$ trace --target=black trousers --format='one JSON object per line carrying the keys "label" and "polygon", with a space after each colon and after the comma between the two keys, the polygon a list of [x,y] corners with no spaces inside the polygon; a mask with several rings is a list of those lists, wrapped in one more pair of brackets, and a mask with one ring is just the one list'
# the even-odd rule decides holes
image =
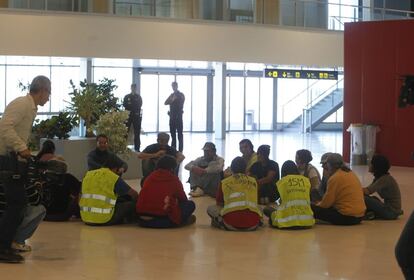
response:
{"label": "black trousers", "polygon": [[317,219],[329,222],[330,223],[336,225],[353,225],[358,224],[361,222],[362,218],[350,216],[347,216],[340,213],[335,209],[333,208],[324,208],[311,204],[312,211],[314,212],[314,218]]}
{"label": "black trousers", "polygon": [[[17,231],[17,229],[23,218],[24,211],[27,204],[27,197],[24,183],[25,173],[25,164],[23,163],[19,164],[19,170],[16,170],[16,161],[7,156],[0,156],[0,179],[3,184],[7,206],[6,210],[0,220],[0,249],[9,249]],[[22,177],[18,178],[19,173]]]}
{"label": "black trousers", "polygon": [[129,117],[126,124],[129,133],[131,125],[132,123],[134,130],[134,147],[135,151],[140,151],[140,147],[141,143],[140,138],[141,128],[142,118],[140,114],[141,113],[136,113],[130,112]]}
{"label": "black trousers", "polygon": [[177,150],[176,141],[177,143],[177,139],[176,132],[178,136],[179,146],[178,150],[181,152],[183,151],[183,123],[182,114],[178,114],[180,115],[170,115],[170,119],[169,124],[170,128],[170,132],[172,140],[171,146]]}
{"label": "black trousers", "polygon": [[406,279],[414,279],[414,210],[408,220],[406,224],[396,245],[395,252],[396,258],[399,265]]}

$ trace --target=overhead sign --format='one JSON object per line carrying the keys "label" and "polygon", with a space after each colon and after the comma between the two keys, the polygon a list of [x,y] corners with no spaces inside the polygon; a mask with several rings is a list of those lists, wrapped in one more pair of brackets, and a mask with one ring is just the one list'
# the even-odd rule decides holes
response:
{"label": "overhead sign", "polygon": [[326,71],[306,70],[302,70],[282,69],[265,69],[264,76],[270,78],[277,78],[300,79],[310,79],[331,80],[338,80],[338,71]]}

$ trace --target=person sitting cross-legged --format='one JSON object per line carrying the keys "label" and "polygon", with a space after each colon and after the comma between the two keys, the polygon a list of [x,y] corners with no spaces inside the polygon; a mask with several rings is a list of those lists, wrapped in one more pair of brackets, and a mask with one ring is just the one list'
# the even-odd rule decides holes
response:
{"label": "person sitting cross-legged", "polygon": [[327,184],[327,189],[322,199],[319,203],[311,205],[315,218],[324,221],[337,225],[354,225],[360,223],[365,213],[366,208],[363,195],[361,183],[358,178],[344,163],[341,154],[333,153],[327,157],[327,166],[329,177]]}
{"label": "person sitting cross-legged", "polygon": [[117,161],[113,158],[109,158],[101,168],[87,172],[82,182],[81,198],[79,204],[82,221],[89,225],[110,225],[121,224],[125,222],[133,222],[136,220],[135,211],[135,205],[138,193],[127,184],[120,176],[119,166]]}
{"label": "person sitting cross-legged", "polygon": [[258,197],[259,204],[265,205],[272,202],[275,202],[280,196],[276,188],[275,187],[275,183],[280,179],[279,171],[279,167],[278,163],[274,161],[269,159],[270,149],[270,145],[260,145],[257,151],[257,155],[258,161],[253,164],[248,174],[249,175],[256,178],[259,188],[259,192]]}
{"label": "person sitting cross-legged", "polygon": [[242,231],[252,231],[257,229],[262,223],[262,213],[258,206],[257,202],[258,186],[255,178],[245,175],[246,165],[245,160],[241,157],[236,157],[231,163],[231,169],[232,175],[221,181],[221,184],[217,193],[216,201],[216,205],[208,206],[207,213],[212,219],[212,226],[227,230]]}
{"label": "person sitting cross-legged", "polygon": [[[387,158],[381,155],[374,155],[370,163],[369,170],[374,176],[373,182],[367,187],[362,189],[365,195],[364,198],[367,209],[367,219],[372,219],[376,218],[380,219],[391,220],[397,219],[403,212],[401,208],[401,194],[397,181],[389,174],[390,164]],[[370,196],[376,192],[383,200],[383,202],[375,196]]]}
{"label": "person sitting cross-legged", "polygon": [[224,159],[220,157],[216,154],[216,148],[213,142],[206,142],[203,148],[204,156],[198,158],[188,163],[184,168],[190,171],[190,176],[189,180],[191,188],[190,194],[192,197],[203,196],[205,193],[213,197],[216,197],[217,188],[222,178],[222,174],[224,165]]}
{"label": "person sitting cross-legged", "polygon": [[281,204],[275,209],[271,207],[265,207],[264,212],[269,218],[269,222],[272,227],[297,229],[302,228],[309,228],[313,226],[315,222],[310,205],[310,191],[311,187],[309,179],[302,175],[300,175],[296,165],[293,161],[287,160],[282,166],[281,172],[282,178],[277,183],[277,188],[281,198]]}
{"label": "person sitting cross-legged", "polygon": [[179,179],[174,173],[177,165],[176,159],[169,155],[163,155],[157,162],[155,171],[151,172],[144,182],[136,206],[136,211],[138,215],[139,225],[143,227],[158,228],[168,228],[181,226],[194,223],[197,218],[192,214],[195,209],[195,205],[193,201],[189,201],[186,196],[182,184]]}

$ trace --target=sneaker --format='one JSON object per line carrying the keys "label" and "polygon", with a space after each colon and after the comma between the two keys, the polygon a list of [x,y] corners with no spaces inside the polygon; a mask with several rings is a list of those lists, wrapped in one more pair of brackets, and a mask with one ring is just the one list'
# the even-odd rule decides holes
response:
{"label": "sneaker", "polygon": [[22,243],[12,242],[11,247],[13,249],[19,252],[28,252],[32,251],[32,250],[31,246],[24,243]]}
{"label": "sneaker", "polygon": [[191,215],[187,220],[185,223],[185,225],[190,225],[195,223],[196,221],[196,217],[195,215]]}
{"label": "sneaker", "polygon": [[25,258],[15,252],[13,249],[3,249],[1,250],[0,251],[0,262],[3,263],[23,263]]}
{"label": "sneaker", "polygon": [[196,189],[190,192],[190,195],[193,197],[197,197],[204,196],[204,192],[201,188],[197,187]]}
{"label": "sneaker", "polygon": [[271,214],[275,211],[276,211],[276,209],[272,207],[266,206],[263,210],[263,212],[266,216],[270,218]]}
{"label": "sneaker", "polygon": [[376,217],[375,213],[372,211],[368,211],[363,218],[363,220],[374,220]]}

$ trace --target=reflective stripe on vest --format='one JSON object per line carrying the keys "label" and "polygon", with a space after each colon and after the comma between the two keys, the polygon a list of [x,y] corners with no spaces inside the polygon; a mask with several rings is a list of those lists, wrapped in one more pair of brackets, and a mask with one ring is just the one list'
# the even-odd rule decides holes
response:
{"label": "reflective stripe on vest", "polygon": [[258,208],[256,204],[249,201],[238,201],[236,202],[232,202],[224,206],[223,208],[224,212],[225,210],[229,210],[233,208],[242,207],[247,207]]}
{"label": "reflective stripe on vest", "polygon": [[81,207],[80,210],[85,212],[96,213],[103,214],[107,214],[111,213],[112,209],[105,209],[93,207]]}
{"label": "reflective stripe on vest", "polygon": [[313,216],[309,215],[293,215],[291,216],[287,216],[289,217],[277,219],[276,215],[275,218],[273,220],[274,222],[283,223],[284,223],[296,220],[313,220],[314,218]]}
{"label": "reflective stripe on vest", "polygon": [[224,206],[221,211],[221,216],[231,212],[243,210],[248,210],[256,213],[260,216],[262,216],[262,212],[257,205],[257,190],[258,188],[256,180],[252,177],[248,176],[244,174],[235,174],[223,180],[222,181],[222,187],[224,203]]}
{"label": "reflective stripe on vest", "polygon": [[114,205],[116,204],[116,200],[103,196],[105,195],[91,194],[83,194],[82,193],[81,198],[91,199],[95,199],[103,201],[112,205]]}
{"label": "reflective stripe on vest", "polygon": [[306,206],[311,204],[308,201],[304,200],[291,200],[293,201],[288,201],[286,204],[282,205],[276,209],[280,211],[293,206]]}
{"label": "reflective stripe on vest", "polygon": [[114,191],[115,186],[119,176],[107,168],[101,168],[96,170],[88,171],[85,176],[82,182],[82,194],[79,203],[82,221],[94,224],[104,224],[111,220],[114,213],[117,197]]}
{"label": "reflective stripe on vest", "polygon": [[315,221],[313,215],[310,205],[310,189],[311,187],[309,179],[301,175],[287,175],[277,182],[277,187],[281,197],[282,204],[272,213],[271,217],[272,225],[280,228],[297,227],[308,227],[314,225]]}

